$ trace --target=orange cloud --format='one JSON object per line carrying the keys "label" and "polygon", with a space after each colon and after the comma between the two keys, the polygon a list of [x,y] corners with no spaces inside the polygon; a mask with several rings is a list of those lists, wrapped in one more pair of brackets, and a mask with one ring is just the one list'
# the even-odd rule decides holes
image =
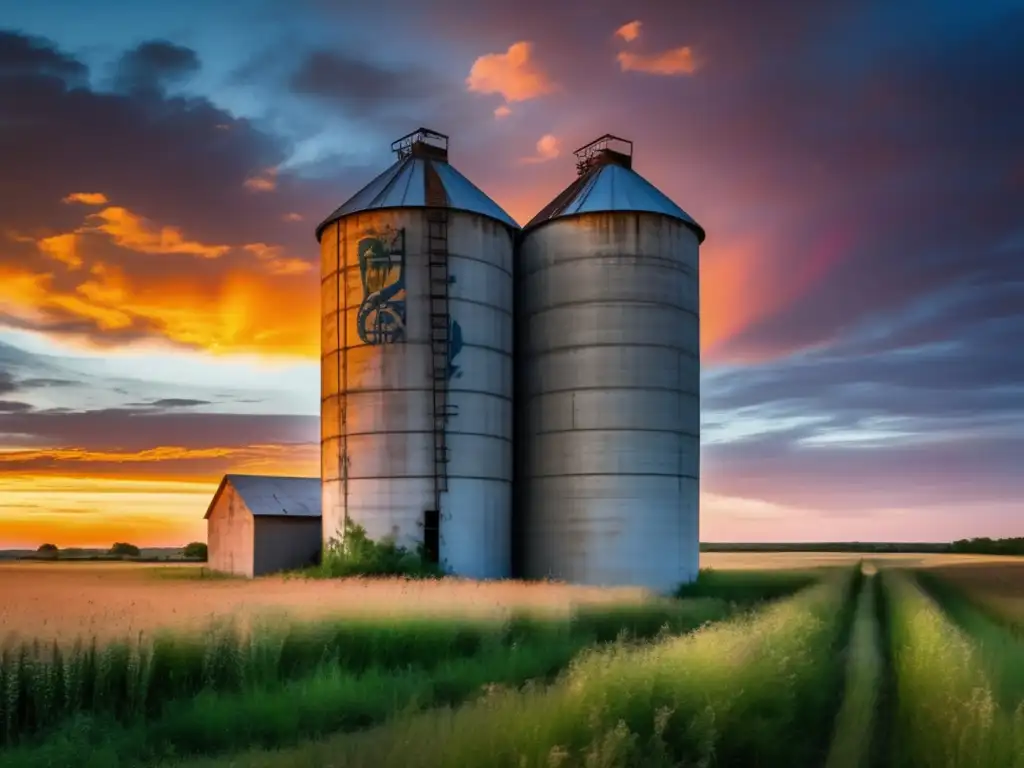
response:
{"label": "orange cloud", "polygon": [[650,54],[640,54],[628,52],[620,52],[617,57],[621,71],[634,71],[643,73],[669,76],[674,75],[692,74],[696,72],[700,64],[690,47],[685,46],[658,53]]}
{"label": "orange cloud", "polygon": [[466,81],[468,91],[484,94],[499,94],[509,103],[529,100],[555,91],[558,87],[536,64],[532,59],[532,43],[521,41],[511,45],[505,53],[494,53],[481,56],[474,61]]}
{"label": "orange cloud", "polygon": [[254,255],[261,261],[265,263],[272,274],[283,275],[294,275],[303,274],[310,271],[313,266],[311,262],[298,258],[286,257],[282,248],[278,246],[269,246],[263,243],[254,243],[243,246],[244,250]]}
{"label": "orange cloud", "polygon": [[62,202],[67,203],[79,203],[89,205],[104,205],[108,203],[107,197],[101,193],[73,193],[63,198]]}
{"label": "orange cloud", "polygon": [[526,163],[538,163],[545,162],[558,157],[561,150],[561,142],[557,137],[551,134],[546,134],[538,140],[536,147],[536,155],[522,159],[521,162]]}
{"label": "orange cloud", "polygon": [[[27,326],[43,330],[63,328],[55,332],[93,347],[146,337],[218,353],[257,353],[317,357],[317,285],[306,276],[315,268],[312,262],[287,256],[281,247],[260,242],[238,248],[256,257],[260,266],[257,270],[228,258],[221,272],[203,271],[204,277],[168,276],[163,269],[158,277],[127,273],[115,264],[93,257],[86,271],[82,248],[89,237],[105,236],[122,248],[150,254],[181,253],[214,260],[234,250],[231,245],[211,245],[187,239],[178,228],[156,225],[122,207],[110,206],[88,216],[86,225],[70,232],[39,239],[8,232],[8,237],[19,242],[34,243],[40,252],[70,268],[59,277],[49,271],[35,272],[25,263],[0,264],[0,311]],[[97,204],[102,195],[90,193]]]}
{"label": "orange cloud", "polygon": [[495,118],[500,119],[506,117],[510,115],[512,111],[507,105],[499,105],[494,111]]}
{"label": "orange cloud", "polygon": [[[9,237],[19,242],[34,243],[42,252],[73,269],[81,267],[83,260],[79,252],[82,244],[82,235],[101,233],[111,238],[118,246],[143,253],[158,254],[187,254],[211,259],[221,257],[233,248],[228,245],[210,245],[186,239],[179,228],[168,226],[157,226],[123,207],[111,206],[89,216],[86,225],[72,232],[51,236],[38,240],[16,233],[7,233]],[[286,257],[280,247],[259,243],[243,245],[244,250],[257,256],[273,274],[299,274],[309,271],[312,265],[305,260]],[[288,221],[302,221],[301,214],[291,213],[281,217]],[[108,200],[102,194],[88,195],[97,203]]]}
{"label": "orange cloud", "polygon": [[38,241],[37,246],[42,252],[73,269],[79,268],[83,262],[79,252],[79,236],[74,233],[67,233],[44,238]]}
{"label": "orange cloud", "polygon": [[217,258],[231,250],[229,245],[209,245],[186,239],[179,228],[168,226],[156,226],[143,218],[122,207],[115,206],[106,208],[90,216],[89,221],[94,222],[93,226],[78,231],[97,231],[108,235],[118,246],[147,254],[187,254],[207,258]]}
{"label": "orange cloud", "polygon": [[266,192],[273,191],[276,187],[276,168],[265,169],[261,174],[249,178],[242,184],[246,189],[253,192]]}
{"label": "orange cloud", "polygon": [[615,35],[630,43],[639,37],[642,24],[639,20],[635,20],[621,26],[616,30]]}
{"label": "orange cloud", "polygon": [[244,450],[236,448],[202,448],[196,449],[177,446],[161,446],[137,452],[94,451],[83,448],[61,448],[38,450],[0,451],[0,463],[14,464],[42,460],[72,462],[161,462],[174,460],[219,458],[238,454]]}
{"label": "orange cloud", "polygon": [[55,285],[52,274],[35,274],[19,266],[0,265],[0,311],[44,331],[78,319],[78,331],[60,331],[94,348],[106,343],[120,343],[119,331],[163,340],[216,354],[246,353],[293,356],[315,359],[319,356],[319,315],[318,285],[306,276],[293,273],[268,274],[234,267],[212,278],[191,279],[187,276],[148,278],[130,277],[113,265],[94,264],[86,277],[68,287]]}

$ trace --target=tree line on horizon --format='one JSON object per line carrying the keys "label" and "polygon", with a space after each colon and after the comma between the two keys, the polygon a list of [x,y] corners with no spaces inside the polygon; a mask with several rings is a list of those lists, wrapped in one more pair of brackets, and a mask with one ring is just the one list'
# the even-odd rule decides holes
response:
{"label": "tree line on horizon", "polygon": [[782,543],[719,543],[705,542],[701,544],[701,552],[839,552],[890,553],[910,554],[915,553],[1003,555],[1024,555],[1024,537],[993,538],[980,537],[949,542],[826,542]]}
{"label": "tree line on horizon", "polygon": [[[1001,538],[977,537],[949,542],[813,542],[787,543],[730,543],[704,542],[699,546],[702,552],[831,552],[973,554],[988,555],[1024,555],[1024,537],[1011,537]],[[43,543],[29,558],[38,559],[138,559],[142,557],[140,548],[128,542],[116,542],[103,554],[93,549],[79,548],[69,548],[61,549],[51,543]],[[182,549],[182,557],[187,560],[208,561],[208,545],[202,542],[191,542]]]}
{"label": "tree line on horizon", "polygon": [[[45,543],[39,546],[35,552],[27,557],[31,559],[129,559],[137,560],[142,558],[142,550],[137,546],[127,542],[115,542],[106,552],[98,552],[94,549],[69,547],[62,549],[51,543]],[[208,548],[206,543],[200,542],[191,542],[182,549],[182,558],[189,560],[206,561],[208,556]]]}

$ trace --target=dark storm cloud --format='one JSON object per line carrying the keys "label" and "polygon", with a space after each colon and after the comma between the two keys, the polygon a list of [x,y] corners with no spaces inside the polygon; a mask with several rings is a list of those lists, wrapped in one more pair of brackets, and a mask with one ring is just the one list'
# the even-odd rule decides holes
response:
{"label": "dark storm cloud", "polygon": [[[100,192],[112,202],[159,223],[181,227],[192,239],[213,243],[245,241],[281,244],[294,253],[308,252],[309,232],[281,221],[282,214],[320,212],[319,187],[279,174],[275,194],[252,194],[242,186],[246,180],[280,164],[290,153],[288,144],[202,98],[171,97],[152,91],[123,93],[95,91],[80,85],[85,66],[47,42],[8,32],[0,34],[0,158],[5,172],[0,175],[0,229],[32,234],[67,231],[81,224],[82,209],[59,202],[73,192]],[[124,73],[138,83],[193,72],[199,61],[191,50],[163,43],[149,43],[134,50],[121,62]]]}
{"label": "dark storm cloud", "polygon": [[200,61],[195,51],[163,40],[155,40],[143,43],[134,49],[123,54],[117,65],[115,79],[116,87],[120,90],[130,92],[160,91],[167,84],[179,82],[199,71]]}
{"label": "dark storm cloud", "polygon": [[837,261],[815,287],[728,343],[734,350],[752,352],[785,344],[800,346],[833,339],[882,311],[888,311],[933,291],[967,282],[996,293],[1001,282],[1024,276],[1024,250],[1006,246],[1009,237],[1019,230],[1024,184],[1017,170],[1024,160],[1019,138],[1024,132],[1024,96],[1015,73],[1024,72],[1024,9],[979,24],[963,19],[956,30],[909,47],[846,53],[849,70],[817,74],[810,58],[796,57],[787,76],[769,82],[766,75],[754,76],[743,94],[751,97],[741,109],[731,105],[721,116],[733,115],[735,146],[771,146],[771,164],[788,164],[789,171],[768,170],[785,196],[785,175],[808,200],[802,212],[776,227],[778,248],[791,248],[793,271],[815,256],[806,250],[808,222],[820,228],[857,226]]}
{"label": "dark storm cloud", "polygon": [[0,400],[0,413],[21,413],[30,411],[34,408],[29,404],[17,401],[4,400]]}
{"label": "dark storm cloud", "polygon": [[[493,121],[493,106],[466,91],[463,71],[444,72],[429,62],[430,56],[415,64],[382,64],[335,50],[311,50],[299,57],[286,79],[287,94],[303,104],[321,110],[369,133],[381,137],[380,148],[385,151],[391,141],[423,126],[449,134],[457,134],[455,141],[459,148],[458,162],[473,165],[473,158],[465,152],[474,134],[480,136]],[[358,178],[364,183],[380,172],[380,163],[387,160],[382,150],[375,154],[375,164],[367,165],[364,159],[347,161],[353,178]],[[317,164],[333,165],[331,158],[322,158]],[[480,166],[486,168],[486,155],[480,155]],[[474,132],[464,130],[465,126],[477,126]],[[349,188],[351,193],[357,191],[358,183]]]}
{"label": "dark storm cloud", "polygon": [[90,451],[143,451],[162,445],[194,449],[289,444],[315,445],[318,441],[319,417],[247,414],[169,413],[137,408],[108,408],[78,412],[43,410],[6,416],[2,425],[3,433],[33,436],[35,444],[51,447],[87,446]]}
{"label": "dark storm cloud", "polygon": [[757,402],[794,401],[813,403],[817,411],[830,407],[846,410],[854,405],[884,413],[899,413],[911,408],[917,414],[931,410],[939,414],[975,409],[1000,411],[1009,406],[1024,408],[1020,393],[1024,391],[1024,355],[1014,355],[1010,351],[1024,333],[1024,316],[998,321],[983,322],[968,328],[958,328],[956,336],[928,338],[919,344],[863,353],[857,342],[716,375],[709,380],[705,401],[712,409],[730,409]]}
{"label": "dark storm cloud", "polygon": [[10,374],[0,370],[0,394],[7,394],[16,391],[18,387],[15,383],[14,377]]}
{"label": "dark storm cloud", "polygon": [[908,346],[873,349],[859,340],[769,363],[709,374],[704,385],[706,488],[712,492],[822,510],[845,511],[867,508],[998,502],[1024,494],[1024,357],[1010,352],[1024,335],[1024,315],[956,326],[955,336],[917,335],[918,328],[889,319],[895,339],[905,340]]}
{"label": "dark storm cloud", "polygon": [[199,399],[183,398],[163,398],[144,402],[129,403],[127,407],[131,408],[150,409],[168,409],[187,408],[212,404],[211,401]]}
{"label": "dark storm cloud", "polygon": [[[0,77],[9,78],[28,76],[52,77],[67,83],[82,83],[88,75],[88,69],[84,64],[54,49],[50,43],[45,39],[23,35],[12,31],[0,30]],[[11,115],[5,115],[9,120]]]}
{"label": "dark storm cloud", "polygon": [[966,436],[959,439],[919,444],[895,444],[885,450],[873,445],[863,447],[803,445],[784,432],[732,445],[709,446],[704,452],[706,470],[702,482],[706,492],[736,497],[767,500],[777,504],[827,512],[991,504],[1019,498],[1024,491],[1020,457],[1024,449],[1024,439],[1013,436],[974,438]]}
{"label": "dark storm cloud", "polygon": [[69,380],[50,378],[27,378],[20,380],[19,384],[23,387],[40,388],[60,388],[76,386],[77,382]]}
{"label": "dark storm cloud", "polygon": [[361,115],[372,114],[384,106],[405,100],[427,99],[435,97],[444,89],[444,82],[421,67],[408,66],[391,68],[379,65],[335,51],[313,51],[304,59],[290,79],[290,87],[297,93],[319,97],[353,114]]}
{"label": "dark storm cloud", "polygon": [[[746,0],[690,4],[634,3],[624,17],[620,3],[590,2],[586,13],[529,1],[492,7],[451,0],[429,10],[438,31],[472,40],[479,54],[503,49],[515,39],[533,40],[538,60],[564,88],[552,105],[586,119],[564,122],[579,133],[565,139],[567,147],[608,130],[637,140],[637,168],[661,184],[707,227],[706,260],[714,262],[719,242],[741,235],[763,254],[767,274],[751,276],[770,294],[801,284],[779,307],[764,313],[716,351],[720,356],[759,356],[827,342],[881,313],[966,280],[993,284],[1024,269],[1020,249],[1010,247],[1021,231],[1019,211],[1024,207],[1024,94],[1017,74],[1024,70],[1024,9],[1014,2],[994,2],[967,9],[951,2],[791,2],[771,6]],[[704,63],[692,77],[658,77],[618,71],[614,55],[620,50],[654,51],[688,44]],[[628,46],[611,38],[615,27],[633,18],[643,20],[642,36]],[[566,172],[554,162],[531,172],[551,178],[551,195]],[[324,5],[341,13],[341,5],[325,1]]]}

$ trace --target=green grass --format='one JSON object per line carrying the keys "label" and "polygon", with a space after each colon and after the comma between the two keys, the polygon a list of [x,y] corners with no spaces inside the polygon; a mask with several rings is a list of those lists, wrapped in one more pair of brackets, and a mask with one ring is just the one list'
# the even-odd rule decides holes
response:
{"label": "green grass", "polygon": [[728,615],[732,609],[725,601],[703,599],[581,609],[565,620],[515,616],[505,622],[434,620],[391,622],[356,621],[292,625],[282,632],[264,628],[246,636],[226,628],[210,638],[162,636],[152,642],[77,649],[68,654],[54,647],[48,660],[39,648],[9,652],[0,664],[0,690],[7,692],[0,717],[6,743],[25,747],[6,754],[4,765],[74,765],[83,752],[133,757],[124,765],[170,753],[212,752],[257,744],[276,745],[293,743],[300,738],[376,723],[401,711],[462,701],[489,683],[520,684],[532,678],[549,676],[564,668],[585,647],[619,638],[642,639],[667,631],[682,632]]}
{"label": "green grass", "polygon": [[707,597],[722,599],[742,604],[750,604],[765,600],[775,599],[787,596],[818,581],[832,569],[826,568],[802,570],[716,570],[708,568],[700,571],[695,582],[680,586],[675,595],[680,598]]}
{"label": "green grass", "polygon": [[993,685],[999,702],[1012,707],[1024,700],[1024,639],[1015,633],[1013,629],[992,617],[986,610],[975,604],[953,584],[930,572],[917,572],[917,581],[941,607],[953,622],[969,636],[976,647],[976,659]]}
{"label": "green grass", "polygon": [[858,597],[851,640],[847,652],[847,662],[843,701],[837,717],[835,731],[825,768],[866,768],[871,765],[875,715],[879,702],[884,665],[876,606],[875,576],[868,574]]}
{"label": "green grass", "polygon": [[843,671],[839,651],[852,615],[853,590],[858,580],[851,568],[785,601],[681,637],[667,638],[638,649],[621,645],[585,654],[556,685],[524,691],[498,691],[480,701],[457,709],[444,708],[400,719],[363,733],[336,736],[287,750],[261,751],[187,764],[194,767],[360,766],[412,768],[430,766],[516,768],[581,765],[592,766],[809,766],[821,764]]}
{"label": "green grass", "polygon": [[447,574],[444,565],[430,561],[422,544],[414,550],[399,545],[391,535],[376,541],[368,537],[364,528],[346,519],[342,529],[324,547],[319,563],[294,574],[310,578],[330,578],[398,576],[415,579],[429,579],[442,577]]}
{"label": "green grass", "polygon": [[976,643],[943,612],[939,604],[926,593],[912,575],[898,571],[883,571],[882,576],[886,589],[895,697],[891,738],[893,767],[951,768],[984,766],[988,768],[1019,768],[1024,765],[1024,704],[1012,710],[997,703],[991,680],[979,655]]}

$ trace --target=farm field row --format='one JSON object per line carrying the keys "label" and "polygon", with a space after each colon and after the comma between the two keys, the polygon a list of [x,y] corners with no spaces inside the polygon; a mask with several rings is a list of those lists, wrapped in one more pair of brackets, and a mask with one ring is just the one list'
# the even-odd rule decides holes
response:
{"label": "farm field row", "polygon": [[[561,612],[536,612],[537,601],[513,604],[496,615],[347,615],[313,621],[257,621],[244,628],[224,624],[206,633],[150,633],[118,642],[10,643],[0,662],[0,743],[8,746],[0,755],[2,765],[80,765],[84,754],[102,766],[151,764],[173,755],[208,754],[260,745],[283,746],[320,734],[364,728],[407,712],[439,705],[455,705],[495,686],[543,685],[565,670],[580,653],[611,642],[633,643],[667,633],[685,633],[707,623],[724,620],[763,598],[780,598],[819,580],[821,573],[802,571],[744,572],[705,573],[685,599],[637,599],[629,593],[616,603],[611,592],[601,599],[561,605]],[[433,589],[445,590],[445,582],[434,582]],[[562,587],[548,587],[557,596]]]}
{"label": "farm field row", "polygon": [[[0,563],[0,644],[14,636],[38,641],[67,640],[79,637],[111,639],[167,628],[177,631],[202,630],[215,618],[226,616],[241,624],[260,619],[308,620],[336,615],[363,616],[465,616],[497,618],[509,615],[514,610],[566,616],[578,605],[637,603],[651,599],[642,589],[602,589],[555,584],[493,583],[447,580],[440,587],[436,582],[395,579],[317,581],[280,577],[247,580],[199,578],[204,570],[194,565],[159,565],[120,563]],[[1024,596],[1012,591],[1020,578],[1009,572],[1005,586],[992,590],[984,582],[991,578],[993,564],[1020,562],[1020,558],[934,554],[912,555],[870,555],[871,562],[894,567],[963,568],[967,579],[979,580],[980,594],[1003,609],[1024,617]],[[753,553],[714,552],[701,554],[701,567],[718,571],[761,571],[853,566],[865,556],[855,553]]]}
{"label": "farm field row", "polygon": [[358,733],[338,735],[282,750],[258,749],[234,755],[175,763],[180,768],[375,766],[464,766],[475,767],[745,765],[825,766],[832,768],[880,766],[1021,768],[1024,762],[1024,643],[1011,629],[995,621],[964,626],[929,589],[920,572],[867,565],[862,573],[836,572],[796,595],[749,613],[641,647],[591,651],[551,686],[524,691],[500,691],[465,706],[434,709]]}
{"label": "farm field row", "polygon": [[[177,766],[191,768],[242,766],[622,766],[715,765],[865,766],[1024,766],[1024,640],[1010,606],[1024,591],[1024,562],[989,558],[906,563],[906,556],[822,563],[796,555],[789,564],[818,568],[708,570],[676,599],[654,598],[638,590],[588,590],[556,585],[476,584],[464,582],[237,580],[197,579],[198,571],[127,566],[51,566],[39,572],[52,590],[68,572],[97,582],[90,599],[103,600],[102,589],[225,595],[216,610],[195,614],[187,630],[238,611],[235,621],[207,632],[166,634],[158,621],[132,636],[98,633],[95,642],[72,641],[84,628],[56,624],[42,639],[9,637],[0,665],[0,762],[5,766]],[[329,604],[307,611],[275,611],[267,593],[300,595],[303,587]],[[392,596],[392,606],[360,607],[351,594]],[[419,598],[447,610],[409,610],[409,600]],[[450,600],[478,597],[462,611]]]}

